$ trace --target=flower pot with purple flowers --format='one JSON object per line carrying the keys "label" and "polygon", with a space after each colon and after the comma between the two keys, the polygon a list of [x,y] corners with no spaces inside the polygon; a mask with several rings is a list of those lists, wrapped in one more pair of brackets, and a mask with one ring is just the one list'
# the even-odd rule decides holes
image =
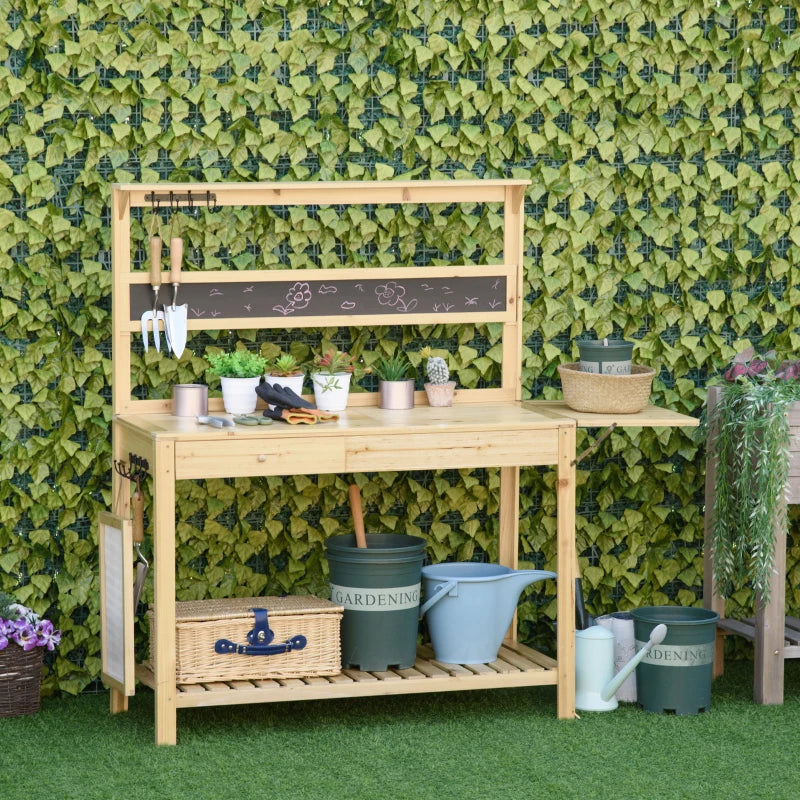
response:
{"label": "flower pot with purple flowers", "polygon": [[44,648],[53,651],[60,642],[62,632],[55,629],[51,621],[43,619],[29,608],[15,602],[11,596],[0,592],[0,718],[35,713],[40,708],[40,686],[43,655]]}

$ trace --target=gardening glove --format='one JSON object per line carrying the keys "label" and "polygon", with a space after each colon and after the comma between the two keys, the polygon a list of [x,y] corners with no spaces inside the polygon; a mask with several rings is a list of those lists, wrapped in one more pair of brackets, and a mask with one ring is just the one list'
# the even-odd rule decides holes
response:
{"label": "gardening glove", "polygon": [[288,387],[263,382],[255,390],[260,398],[270,405],[278,408],[289,409],[316,409],[313,404],[305,400]]}
{"label": "gardening glove", "polygon": [[263,415],[275,420],[281,420],[293,424],[313,424],[327,422],[334,422],[338,421],[338,415],[314,409],[297,408],[287,409],[275,407],[273,408],[264,410]]}
{"label": "gardening glove", "polygon": [[294,409],[281,408],[277,407],[265,409],[262,415],[273,420],[283,421],[293,425],[298,424],[316,424],[318,418],[303,409],[294,410]]}

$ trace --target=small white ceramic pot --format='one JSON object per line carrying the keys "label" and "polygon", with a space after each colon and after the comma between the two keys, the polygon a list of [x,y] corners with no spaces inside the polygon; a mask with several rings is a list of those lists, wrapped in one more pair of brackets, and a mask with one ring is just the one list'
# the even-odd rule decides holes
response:
{"label": "small white ceramic pot", "polygon": [[[265,381],[273,385],[278,385],[283,387],[287,387],[296,393],[297,395],[302,396],[303,390],[303,386],[305,377],[303,373],[297,375],[281,376],[265,375]],[[273,407],[268,404],[269,409]]]}
{"label": "small white ceramic pot", "polygon": [[240,378],[222,377],[221,381],[224,407],[226,412],[232,414],[249,414],[255,410],[258,397],[255,391],[261,380],[261,375],[253,378]]}
{"label": "small white ceramic pot", "polygon": [[324,411],[343,411],[347,405],[350,383],[352,374],[348,372],[341,372],[332,375],[328,373],[312,373],[311,376],[317,408]]}

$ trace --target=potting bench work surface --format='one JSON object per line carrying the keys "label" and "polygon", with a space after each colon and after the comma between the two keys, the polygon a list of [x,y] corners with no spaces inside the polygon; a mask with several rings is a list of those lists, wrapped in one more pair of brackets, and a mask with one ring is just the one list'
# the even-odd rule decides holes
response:
{"label": "potting bench work surface", "polygon": [[[575,500],[577,428],[696,426],[695,418],[649,406],[638,414],[616,415],[575,414],[560,402],[522,401],[523,197],[528,181],[424,181],[320,184],[178,184],[114,186],[112,199],[114,418],[112,424],[113,456],[122,462],[132,453],[149,464],[154,591],[152,622],[155,632],[148,664],[133,664],[133,609],[126,583],[132,581],[124,529],[120,547],[106,547],[108,563],[123,585],[117,610],[102,604],[104,680],[111,688],[111,710],[124,711],[137,679],[155,689],[155,741],[164,744],[176,743],[178,707],[366,695],[555,684],[559,718],[574,718]],[[333,677],[177,685],[175,669],[175,484],[177,480],[222,477],[499,467],[498,563],[515,569],[518,559],[520,466],[556,467],[557,609],[556,660],[517,643],[513,624],[495,663],[474,666],[441,664],[423,647],[413,668],[371,673],[348,669]],[[242,271],[206,270],[185,273],[184,282],[195,287],[224,287],[247,281],[267,292],[285,281],[337,280],[342,291],[352,291],[347,280],[429,281],[433,275],[453,284],[497,293],[483,308],[442,312],[441,304],[407,313],[388,307],[325,306],[325,314],[288,317],[264,305],[245,320],[228,312],[189,319],[189,330],[318,326],[500,322],[502,326],[502,378],[501,387],[457,391],[453,407],[428,407],[424,392],[416,392],[416,407],[405,412],[377,409],[377,393],[355,393],[337,422],[304,426],[274,425],[217,429],[170,415],[170,400],[133,397],[131,374],[131,338],[140,335],[140,315],[150,307],[146,271],[132,268],[131,208],[146,208],[169,193],[213,197],[216,206],[395,203],[494,203],[501,207],[504,230],[503,264],[313,270],[282,269]],[[126,522],[131,515],[130,493],[119,474],[112,472],[113,515]],[[210,413],[220,413],[221,400],[211,399]],[[113,553],[121,552],[122,565],[114,563]]]}

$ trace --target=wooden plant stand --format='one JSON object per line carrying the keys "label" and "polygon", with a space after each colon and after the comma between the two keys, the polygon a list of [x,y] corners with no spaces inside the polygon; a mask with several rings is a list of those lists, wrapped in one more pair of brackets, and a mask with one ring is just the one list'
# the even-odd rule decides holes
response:
{"label": "wooden plant stand", "polygon": [[[709,511],[715,505],[716,461],[707,447],[705,492],[704,591],[704,606],[719,613],[714,662],[714,677],[722,676],[724,669],[724,636],[728,634],[740,635],[754,642],[754,701],[759,704],[782,704],[784,695],[784,659],[800,658],[800,618],[785,616],[786,556],[786,531],[778,525],[774,532],[775,562],[770,588],[770,601],[766,605],[757,597],[755,617],[738,620],[725,618],[725,598],[716,591],[713,577],[714,567],[712,547],[712,515]],[[800,406],[795,405],[789,413],[790,434],[790,468],[786,499],[789,504],[800,504]],[[708,410],[713,409],[719,401],[722,387],[708,387]]]}
{"label": "wooden plant stand", "polygon": [[[104,670],[103,679],[111,688],[111,711],[125,711],[137,679],[155,690],[155,742],[174,745],[177,734],[177,711],[180,707],[555,684],[559,718],[574,717],[574,628],[576,427],[696,425],[694,418],[651,407],[636,415],[615,416],[572,413],[563,403],[521,402],[521,359],[523,316],[523,199],[528,180],[463,181],[114,185],[112,197],[113,310],[113,457],[123,461],[130,452],[148,460],[152,483],[152,516],[155,644],[149,663],[132,666],[133,613],[128,603],[116,616],[127,635],[104,635],[103,647],[122,646],[114,675]],[[555,660],[518,643],[513,625],[495,663],[469,666],[438,663],[428,647],[420,648],[415,668],[373,673],[347,669],[335,677],[177,685],[175,674],[175,481],[200,478],[492,467],[500,467],[498,562],[512,568],[517,566],[519,468],[547,464],[557,471],[557,656]],[[185,271],[179,302],[189,302],[189,330],[493,322],[502,324],[502,379],[500,388],[458,390],[452,408],[429,407],[424,392],[416,392],[416,407],[408,412],[377,409],[377,394],[354,394],[337,424],[214,429],[170,414],[170,400],[140,400],[131,396],[131,340],[140,333],[139,317],[152,305],[146,270],[131,270],[131,207],[150,207],[152,195],[167,196],[212,196],[217,207],[429,203],[494,203],[502,210],[504,229],[503,264],[313,270]],[[289,315],[281,299],[297,281],[308,283],[313,302]],[[253,301],[243,317],[240,304],[209,306],[209,287],[225,295],[246,290]],[[383,293],[388,281],[403,288],[404,304],[362,303],[362,297]],[[126,520],[130,513],[129,495],[113,472],[114,515]],[[210,400],[210,413],[221,412],[221,399]],[[333,304],[331,296],[349,299]]]}

